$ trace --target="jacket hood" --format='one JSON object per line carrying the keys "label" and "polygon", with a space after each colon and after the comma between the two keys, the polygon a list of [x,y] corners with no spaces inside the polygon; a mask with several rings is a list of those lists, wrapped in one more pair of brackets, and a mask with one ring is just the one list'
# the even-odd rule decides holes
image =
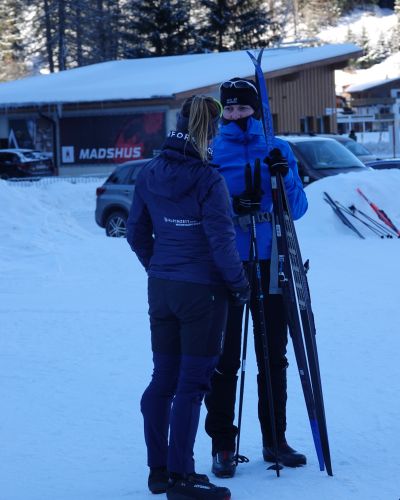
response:
{"label": "jacket hood", "polygon": [[201,176],[205,174],[207,170],[194,147],[187,140],[187,133],[173,130],[165,142],[161,154],[145,167],[146,173],[146,182],[147,188],[152,194],[173,200],[177,200],[181,198],[192,190]]}

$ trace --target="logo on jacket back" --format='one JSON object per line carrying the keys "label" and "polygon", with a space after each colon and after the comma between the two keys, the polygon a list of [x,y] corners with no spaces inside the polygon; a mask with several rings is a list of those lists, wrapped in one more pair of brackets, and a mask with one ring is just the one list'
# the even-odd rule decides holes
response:
{"label": "logo on jacket back", "polygon": [[171,218],[164,216],[164,220],[166,223],[175,225],[177,227],[189,227],[194,226],[201,225],[201,221],[199,221],[191,219],[183,219]]}
{"label": "logo on jacket back", "polygon": [[178,139],[183,139],[187,141],[188,139],[189,141],[189,134],[187,133],[182,132],[173,130],[169,133],[168,137],[175,137]]}

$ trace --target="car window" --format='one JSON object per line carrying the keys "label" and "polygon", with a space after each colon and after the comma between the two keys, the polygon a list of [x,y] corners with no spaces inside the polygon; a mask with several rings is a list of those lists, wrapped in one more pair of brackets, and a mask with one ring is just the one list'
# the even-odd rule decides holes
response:
{"label": "car window", "polygon": [[301,154],[312,167],[316,169],[343,168],[355,168],[353,167],[365,168],[364,164],[347,149],[336,141],[334,140],[314,140],[310,139],[309,141],[298,141],[295,144]]}
{"label": "car window", "polygon": [[125,184],[127,179],[130,168],[129,166],[125,167],[121,167],[114,170],[107,180],[106,183],[115,184]]}
{"label": "car window", "polygon": [[135,184],[138,173],[139,173],[143,166],[143,162],[142,164],[136,165],[132,165],[129,172],[127,182],[129,184]]}
{"label": "car window", "polygon": [[350,140],[343,143],[353,154],[358,155],[371,155],[371,152],[361,144],[358,143]]}

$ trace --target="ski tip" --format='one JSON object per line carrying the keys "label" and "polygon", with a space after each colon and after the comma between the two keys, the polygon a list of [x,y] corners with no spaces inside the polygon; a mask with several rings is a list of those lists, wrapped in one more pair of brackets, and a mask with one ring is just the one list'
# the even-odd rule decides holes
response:
{"label": "ski tip", "polygon": [[261,48],[258,54],[257,59],[258,64],[261,66],[262,57],[263,57],[264,48],[265,47]]}
{"label": "ski tip", "polygon": [[257,60],[253,54],[253,53],[248,50],[246,50],[247,53],[252,61],[254,65],[256,65],[258,61]]}
{"label": "ski tip", "polygon": [[258,65],[261,66],[261,62],[263,54],[264,48],[261,48],[256,57],[255,56],[250,50],[246,50],[246,52],[249,56],[254,64],[254,65]]}

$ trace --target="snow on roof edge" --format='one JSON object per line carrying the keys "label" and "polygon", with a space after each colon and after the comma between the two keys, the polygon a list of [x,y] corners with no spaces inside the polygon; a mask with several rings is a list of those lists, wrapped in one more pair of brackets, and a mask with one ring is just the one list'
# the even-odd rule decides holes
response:
{"label": "snow on roof edge", "polygon": [[350,86],[346,88],[346,92],[350,93],[354,92],[358,92],[380,86],[389,83],[399,80],[400,82],[400,75],[399,77],[389,78],[362,83],[350,85]]}
{"label": "snow on roof edge", "polygon": [[[0,108],[13,108],[27,106],[41,106],[71,103],[102,102],[129,100],[144,100],[160,98],[171,99],[177,94],[198,88],[214,86],[236,74],[241,76],[253,74],[254,68],[245,51],[239,51],[171,56],[104,62],[51,74],[30,77],[10,82],[0,83]],[[359,52],[360,48],[353,44],[327,44],[317,47],[290,47],[266,49],[262,60],[263,74],[296,66],[344,56],[350,57],[355,52]],[[170,71],[173,64],[174,70]]]}

